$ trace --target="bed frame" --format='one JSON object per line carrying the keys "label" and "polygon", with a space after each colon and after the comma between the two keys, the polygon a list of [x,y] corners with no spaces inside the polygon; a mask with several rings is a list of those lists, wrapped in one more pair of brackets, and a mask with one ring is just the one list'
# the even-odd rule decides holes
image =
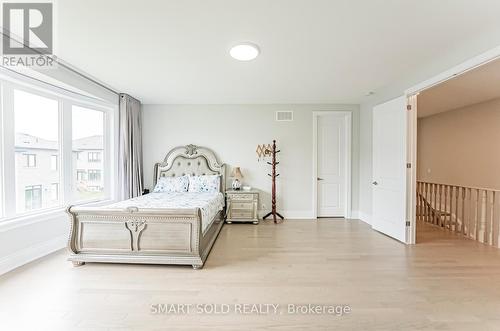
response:
{"label": "bed frame", "polygon": [[[90,262],[157,264],[174,264],[191,265],[195,269],[202,268],[209,253],[224,223],[225,210],[218,213],[208,228],[202,234],[201,215],[200,209],[140,209],[136,207],[129,207],[125,209],[115,209],[96,207],[70,206],[67,210],[71,220],[71,227],[68,245],[71,254],[68,260],[72,261],[75,267]],[[225,194],[225,165],[219,162],[214,152],[207,148],[193,145],[189,145],[174,148],[168,153],[163,162],[155,164],[154,173],[154,184],[162,176],[201,175],[217,174],[221,175],[221,192]]]}

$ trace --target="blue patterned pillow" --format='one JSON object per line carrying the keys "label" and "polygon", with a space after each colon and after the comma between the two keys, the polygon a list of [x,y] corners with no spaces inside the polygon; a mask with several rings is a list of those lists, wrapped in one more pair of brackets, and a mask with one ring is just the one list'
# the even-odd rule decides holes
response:
{"label": "blue patterned pillow", "polygon": [[205,175],[203,176],[189,176],[189,187],[188,191],[191,192],[220,192],[220,175]]}
{"label": "blue patterned pillow", "polygon": [[178,177],[160,177],[153,191],[155,193],[178,192],[187,192],[188,190],[189,181],[188,176],[180,176]]}

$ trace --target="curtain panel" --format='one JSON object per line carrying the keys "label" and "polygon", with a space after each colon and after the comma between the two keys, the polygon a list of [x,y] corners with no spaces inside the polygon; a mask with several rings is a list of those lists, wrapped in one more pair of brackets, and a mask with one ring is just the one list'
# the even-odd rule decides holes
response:
{"label": "curtain panel", "polygon": [[143,167],[142,136],[142,124],[141,103],[136,99],[126,94],[120,94],[119,99],[119,151],[118,155],[119,169],[118,173],[120,185],[119,195],[120,199],[129,199],[141,195],[143,190]]}

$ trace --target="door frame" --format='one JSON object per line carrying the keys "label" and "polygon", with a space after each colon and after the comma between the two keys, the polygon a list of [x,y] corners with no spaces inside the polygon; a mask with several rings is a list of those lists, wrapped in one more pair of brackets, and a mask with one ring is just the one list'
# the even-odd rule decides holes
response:
{"label": "door frame", "polygon": [[417,202],[416,195],[416,188],[417,178],[416,171],[417,161],[416,157],[417,153],[417,129],[418,115],[417,117],[418,107],[417,102],[419,93],[425,90],[445,82],[488,63],[500,59],[500,45],[494,48],[467,60],[443,72],[413,86],[405,91],[408,105],[412,105],[411,113],[409,114],[407,123],[408,127],[407,140],[407,162],[411,164],[411,168],[407,175],[407,183],[411,184],[407,186],[407,220],[411,223],[407,230],[407,244],[416,244],[416,206]]}
{"label": "door frame", "polygon": [[313,216],[314,220],[318,218],[318,200],[317,193],[318,186],[317,179],[318,171],[317,166],[318,150],[317,152],[318,144],[317,136],[318,130],[318,121],[320,116],[334,114],[339,115],[343,115],[346,126],[345,127],[345,146],[344,150],[345,156],[345,186],[344,199],[345,203],[344,210],[344,219],[351,219],[351,200],[352,180],[351,176],[352,152],[352,110],[338,111],[331,110],[333,111],[313,111],[313,141],[312,174],[313,192],[312,196]]}

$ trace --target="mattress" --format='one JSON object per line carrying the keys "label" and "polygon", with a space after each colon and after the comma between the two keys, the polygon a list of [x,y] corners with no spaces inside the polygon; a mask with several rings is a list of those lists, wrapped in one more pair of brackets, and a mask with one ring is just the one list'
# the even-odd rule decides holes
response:
{"label": "mattress", "polygon": [[222,210],[224,206],[224,198],[223,194],[219,192],[213,193],[202,192],[198,193],[192,192],[178,192],[174,193],[152,193],[108,205],[104,208],[124,209],[130,207],[136,207],[140,209],[192,209],[199,208],[201,211],[201,222],[203,235],[207,229],[208,229],[218,212]]}

